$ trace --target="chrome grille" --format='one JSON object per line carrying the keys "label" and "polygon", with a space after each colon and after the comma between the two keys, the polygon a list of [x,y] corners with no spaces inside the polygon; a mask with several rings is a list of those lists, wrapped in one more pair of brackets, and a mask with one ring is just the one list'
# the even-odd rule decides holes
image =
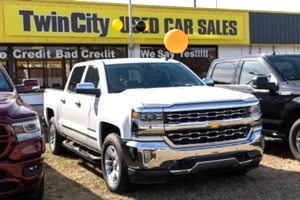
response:
{"label": "chrome grille", "polygon": [[5,151],[9,143],[9,136],[4,126],[0,125],[0,155]]}
{"label": "chrome grille", "polygon": [[171,142],[176,145],[199,144],[203,144],[219,142],[231,141],[233,140],[244,139],[246,138],[250,130],[250,126],[234,126],[232,127],[225,127],[214,129],[189,130],[179,131],[174,131],[166,132],[166,135]]}
{"label": "chrome grille", "polygon": [[229,119],[244,118],[248,116],[248,111],[247,107],[241,107],[237,108],[228,108],[224,109],[204,110],[190,111],[174,112],[166,113],[166,124],[173,124],[191,122],[203,122],[207,121],[224,120]]}

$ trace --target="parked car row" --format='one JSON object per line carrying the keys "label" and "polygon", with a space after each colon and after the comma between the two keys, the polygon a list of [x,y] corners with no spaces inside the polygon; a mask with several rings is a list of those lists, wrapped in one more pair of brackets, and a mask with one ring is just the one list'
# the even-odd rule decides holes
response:
{"label": "parked car row", "polygon": [[[45,89],[42,99],[39,93],[39,100],[43,100],[42,114],[29,105],[28,92],[35,92],[39,90],[39,82],[33,79],[25,81],[20,85],[14,85],[1,65],[0,72],[0,198],[17,198],[43,199],[44,187],[44,165],[43,154],[45,150],[45,138],[40,119],[42,115],[48,127],[48,138],[50,150],[53,154],[59,155],[69,151],[73,151],[90,162],[97,163],[102,166],[103,177],[109,190],[118,193],[122,193],[132,189],[133,184],[147,184],[164,182],[174,178],[196,174],[219,173],[245,174],[249,171],[258,167],[262,158],[265,139],[289,141],[290,148],[295,158],[300,161],[300,88],[300,55],[278,54],[273,53],[269,55],[254,55],[235,58],[217,59],[212,62],[206,78],[200,78],[182,63],[171,59],[134,58],[90,61],[77,63],[73,67],[64,89]],[[25,93],[21,99],[19,92]]]}

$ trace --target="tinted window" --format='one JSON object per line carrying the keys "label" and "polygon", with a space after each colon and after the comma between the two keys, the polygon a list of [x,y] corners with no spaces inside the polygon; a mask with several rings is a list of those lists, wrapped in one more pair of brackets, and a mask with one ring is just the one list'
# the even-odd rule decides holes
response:
{"label": "tinted window", "polygon": [[234,62],[219,62],[221,63],[217,63],[214,70],[212,76],[213,81],[214,79],[215,84],[231,84],[232,81],[235,73],[236,67],[237,69],[237,64]]}
{"label": "tinted window", "polygon": [[271,73],[261,62],[253,60],[254,61],[245,61],[243,64],[243,65],[240,77],[240,84],[252,84],[252,81],[254,77],[261,76],[267,76],[269,79],[270,81]]}
{"label": "tinted window", "polygon": [[121,92],[127,89],[136,88],[143,88],[166,87],[186,86],[203,85],[203,84],[197,76],[191,72],[188,68],[181,64],[177,63],[131,63],[129,64],[122,64],[106,65],[106,72],[108,80],[109,91],[112,93]]}
{"label": "tinted window", "polygon": [[74,68],[74,69],[70,78],[70,83],[69,81],[68,90],[70,91],[74,91],[75,93],[77,83],[80,83],[85,67],[86,66],[81,66]]}
{"label": "tinted window", "polygon": [[96,89],[97,87],[100,79],[99,77],[98,68],[96,66],[90,65],[87,72],[84,82],[92,82],[94,85]]}
{"label": "tinted window", "polygon": [[268,58],[272,63],[275,67],[275,70],[286,80],[300,80],[300,56],[290,55],[283,55],[285,56],[273,57],[268,57]]}
{"label": "tinted window", "polygon": [[1,70],[0,72],[0,91],[12,91],[12,89],[7,81],[6,77],[1,73]]}

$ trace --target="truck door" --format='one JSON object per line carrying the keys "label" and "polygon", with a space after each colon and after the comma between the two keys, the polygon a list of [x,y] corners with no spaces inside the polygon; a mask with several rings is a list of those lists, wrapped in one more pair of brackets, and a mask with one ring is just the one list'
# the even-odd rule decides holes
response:
{"label": "truck door", "polygon": [[[80,141],[81,143],[86,144],[90,147],[94,148],[96,150],[100,149],[99,148],[99,136],[97,135],[98,131],[96,131],[99,124],[98,122],[97,124],[99,98],[94,95],[86,94],[77,94],[77,105],[75,114],[76,116],[76,122],[78,129],[78,130],[84,137],[82,141]],[[90,64],[87,68],[87,72],[86,72],[84,77],[81,82],[91,82],[94,84],[95,88],[98,88],[98,85],[100,81],[98,69],[96,65]]]}
{"label": "truck door", "polygon": [[239,91],[250,93],[257,97],[260,100],[262,112],[263,122],[265,126],[265,130],[270,124],[276,124],[279,117],[280,107],[284,106],[277,103],[280,96],[276,93],[272,93],[267,89],[257,89],[253,88],[252,83],[253,78],[259,76],[267,76],[270,83],[271,82],[277,82],[276,78],[271,72],[265,65],[265,64],[258,60],[245,60],[241,65],[240,72],[238,72],[239,76],[239,81],[235,84],[233,89]]}
{"label": "truck door", "polygon": [[82,76],[85,69],[85,66],[79,66],[74,68],[69,81],[67,84],[66,88],[62,97],[60,101],[61,114],[60,123],[62,127],[60,127],[63,132],[70,137],[78,139],[79,138],[83,140],[84,136],[84,135],[79,132],[78,126],[76,118],[76,112],[78,112],[78,96],[76,93],[76,85],[81,82]]}

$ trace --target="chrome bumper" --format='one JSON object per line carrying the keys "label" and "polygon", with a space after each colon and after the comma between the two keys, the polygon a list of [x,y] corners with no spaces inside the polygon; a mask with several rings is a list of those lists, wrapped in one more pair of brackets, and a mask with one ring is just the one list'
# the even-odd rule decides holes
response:
{"label": "chrome bumper", "polygon": [[257,167],[261,160],[264,147],[264,139],[261,130],[252,133],[251,137],[246,141],[228,144],[197,147],[189,148],[172,148],[164,142],[147,142],[125,141],[126,150],[125,151],[125,158],[127,163],[129,175],[134,182],[144,182],[143,177],[147,179],[150,175],[151,178],[167,176],[194,174],[203,171],[218,169],[222,170],[226,168],[235,169],[245,169]]}

